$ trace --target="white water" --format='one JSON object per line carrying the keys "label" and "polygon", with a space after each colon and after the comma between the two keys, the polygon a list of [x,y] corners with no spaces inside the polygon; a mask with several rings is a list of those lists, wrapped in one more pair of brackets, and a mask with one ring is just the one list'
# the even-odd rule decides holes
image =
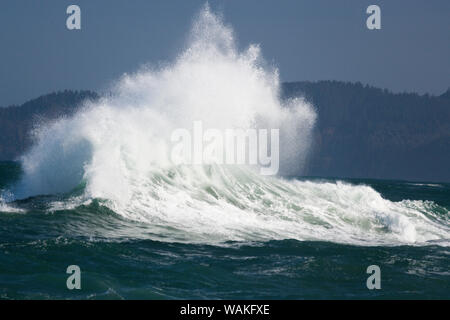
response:
{"label": "white water", "polygon": [[10,202],[13,198],[14,200],[14,195],[7,191],[2,189],[0,189],[0,212],[5,213],[24,213],[27,211],[25,210],[17,207],[7,202]]}
{"label": "white water", "polygon": [[395,203],[384,199],[370,187],[344,184],[290,181],[275,177],[263,177],[247,167],[209,165],[197,166],[173,166],[169,160],[171,131],[178,128],[191,128],[193,121],[202,120],[205,127],[221,129],[234,128],[280,128],[281,173],[299,173],[308,153],[311,132],[316,116],[313,107],[301,99],[282,102],[279,98],[279,80],[277,70],[269,66],[262,60],[258,46],[252,45],[245,51],[239,52],[234,43],[232,30],[205,7],[194,24],[187,47],[174,62],[159,68],[147,68],[132,75],[125,75],[113,89],[114,95],[94,104],[88,102],[83,111],[70,119],[63,119],[36,129],[36,145],[22,159],[25,174],[16,191],[16,197],[21,198],[33,195],[69,192],[82,181],[86,183],[84,199],[102,198],[110,208],[124,217],[148,224],[148,234],[164,240],[209,243],[220,243],[228,240],[245,241],[280,239],[319,240],[357,244],[383,244],[394,245],[406,243],[421,244],[431,240],[441,241],[450,238],[449,220],[433,216],[428,207],[434,204],[418,201],[406,201]]}
{"label": "white water", "polygon": [[9,204],[8,204],[0,198],[0,212],[3,213],[24,213],[27,212],[23,209],[15,207]]}

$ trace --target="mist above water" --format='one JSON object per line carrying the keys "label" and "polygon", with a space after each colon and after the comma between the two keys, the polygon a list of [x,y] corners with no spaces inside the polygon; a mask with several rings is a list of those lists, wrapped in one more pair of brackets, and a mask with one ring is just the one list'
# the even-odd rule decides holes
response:
{"label": "mist above water", "polygon": [[86,105],[84,110],[70,119],[64,119],[36,128],[36,145],[21,159],[26,174],[19,192],[20,196],[66,192],[74,188],[84,179],[94,196],[120,197],[129,194],[128,186],[129,178],[136,175],[141,177],[146,176],[156,168],[168,167],[172,165],[170,157],[172,132],[179,128],[191,129],[195,121],[201,121],[204,129],[280,129],[280,140],[281,174],[300,174],[306,158],[310,144],[311,132],[316,116],[312,106],[300,98],[287,101],[280,101],[280,84],[277,69],[266,64],[257,45],[251,45],[241,53],[236,47],[232,29],[205,6],[195,20],[188,38],[187,48],[171,63],[165,63],[164,67],[154,68],[148,66],[131,75],[124,75],[112,89],[112,96],[103,99],[97,103]]}

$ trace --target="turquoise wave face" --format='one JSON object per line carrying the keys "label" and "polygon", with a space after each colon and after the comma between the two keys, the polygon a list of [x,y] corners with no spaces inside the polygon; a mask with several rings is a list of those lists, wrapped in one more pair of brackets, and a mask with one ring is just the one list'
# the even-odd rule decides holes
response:
{"label": "turquoise wave face", "polygon": [[[374,243],[365,245],[360,243],[348,244],[336,242],[334,238],[317,240],[275,239],[260,240],[257,233],[252,241],[252,229],[245,240],[206,241],[202,244],[197,238],[185,235],[190,230],[164,224],[152,225],[147,221],[138,221],[115,212],[106,199],[94,199],[80,203],[74,200],[84,194],[84,185],[80,186],[69,194],[39,196],[11,202],[3,202],[0,208],[0,297],[6,299],[50,299],[54,298],[85,299],[173,299],[187,298],[252,299],[345,298],[450,298],[448,290],[450,283],[448,275],[449,256],[448,239],[443,238],[422,243]],[[391,181],[350,180],[347,184],[356,187],[360,185],[371,188],[387,201],[403,204],[407,199],[427,204],[425,217],[441,224],[441,230],[448,230],[450,185]],[[20,178],[20,166],[14,163],[0,163],[0,182],[3,193],[14,186],[14,181]],[[366,270],[369,265],[379,265],[382,273],[382,290],[368,290],[366,286],[367,275]],[[77,265],[81,268],[82,290],[68,290],[66,268],[70,265]],[[324,180],[307,179],[309,183],[324,183]],[[389,235],[390,230],[380,230],[381,234]],[[337,184],[333,179],[326,183]]]}

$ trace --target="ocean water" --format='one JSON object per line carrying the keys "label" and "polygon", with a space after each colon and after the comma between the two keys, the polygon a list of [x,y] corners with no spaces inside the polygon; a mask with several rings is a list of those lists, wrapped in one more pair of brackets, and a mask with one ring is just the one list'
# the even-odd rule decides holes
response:
{"label": "ocean water", "polygon": [[[278,70],[263,60],[259,45],[252,44],[242,51],[236,43],[233,30],[206,5],[195,19],[185,46],[172,61],[147,66],[118,80],[106,96],[97,101],[86,101],[74,116],[36,124],[32,132],[34,145],[16,162],[0,163],[0,298],[9,299],[53,298],[94,299],[110,298],[115,299],[219,299],[376,298],[449,298],[450,185],[383,181],[287,178],[301,173],[310,152],[312,132],[318,116],[313,104],[300,96],[281,100]],[[177,130],[190,130],[199,120],[204,128],[222,132],[230,129],[279,130],[279,151],[271,140],[270,155],[279,154],[279,173],[272,176],[261,175],[259,169],[265,166],[224,165],[213,155],[202,154],[202,163],[174,163],[172,134]],[[77,264],[81,270],[81,290],[68,290],[66,268]],[[381,290],[368,290],[366,268],[377,264],[381,270]]]}
{"label": "ocean water", "polygon": [[[178,226],[152,226],[145,222],[134,221],[114,212],[101,200],[96,199],[75,205],[73,198],[79,197],[80,189],[65,195],[37,196],[0,205],[0,298],[5,299],[326,299],[388,299],[450,298],[450,264],[449,235],[450,185],[390,181],[356,180],[349,181],[335,180],[302,179],[297,182],[300,186],[316,185],[317,189],[340,185],[361,190],[354,200],[364,196],[364,192],[372,192],[404,214],[416,230],[416,239],[410,238],[391,226],[387,219],[376,221],[375,216],[384,214],[371,207],[374,220],[369,216],[358,218],[342,217],[340,222],[320,221],[320,213],[314,219],[306,217],[307,208],[297,210],[299,221],[285,217],[286,223],[294,225],[291,232],[302,228],[300,220],[309,220],[303,224],[315,226],[318,235],[314,238],[309,231],[299,230],[297,234],[281,234],[279,228],[270,229],[270,221],[266,227],[246,225],[244,230],[234,231],[244,239],[227,241],[221,234],[214,238],[213,229],[210,241],[202,241],[188,235],[189,229]],[[9,162],[0,164],[0,188],[4,189],[20,177],[20,164]],[[66,267],[77,264],[81,270],[81,290],[68,290],[66,286]],[[366,285],[368,265],[378,265],[381,270],[381,290],[368,290]],[[345,222],[348,236],[337,240]],[[324,207],[323,210],[338,214],[338,208]],[[369,205],[364,198],[356,207]],[[348,203],[345,210],[353,210],[354,204]],[[296,205],[303,207],[300,199]]]}

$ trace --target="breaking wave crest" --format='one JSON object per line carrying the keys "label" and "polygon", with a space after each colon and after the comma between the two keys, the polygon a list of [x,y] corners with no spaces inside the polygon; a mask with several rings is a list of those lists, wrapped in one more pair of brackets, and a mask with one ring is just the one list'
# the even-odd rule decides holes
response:
{"label": "breaking wave crest", "polygon": [[394,202],[384,199],[371,187],[341,183],[302,181],[260,176],[254,169],[244,166],[208,164],[200,165],[173,165],[170,160],[170,135],[176,128],[191,128],[193,121],[201,120],[205,127],[221,129],[234,128],[280,128],[280,174],[300,173],[307,157],[316,116],[313,106],[301,98],[281,101],[278,71],[263,61],[258,45],[252,45],[242,52],[237,49],[231,28],[205,6],[194,23],[187,47],[173,62],[158,68],[147,67],[132,75],[125,75],[115,85],[112,95],[95,102],[87,102],[82,110],[71,118],[59,120],[36,129],[34,146],[22,159],[23,177],[13,192],[17,199],[36,195],[66,193],[82,186],[83,194],[80,201],[88,199],[105,199],[104,204],[125,218],[146,223],[150,234],[159,235],[162,240],[215,244],[231,241],[262,241],[276,239],[314,240],[367,245],[423,244],[432,241],[447,246],[450,233],[448,213],[434,214],[437,205],[431,202],[411,201]]}

